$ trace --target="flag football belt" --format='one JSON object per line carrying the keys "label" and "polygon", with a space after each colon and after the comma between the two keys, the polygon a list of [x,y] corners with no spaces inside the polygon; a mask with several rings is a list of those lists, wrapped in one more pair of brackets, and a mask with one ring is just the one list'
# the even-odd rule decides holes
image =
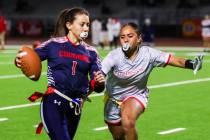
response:
{"label": "flag football belt", "polygon": [[111,98],[109,99],[120,108],[122,104],[122,101],[119,101],[115,99]]}
{"label": "flag football belt", "polygon": [[[38,99],[45,96],[50,94],[54,94],[54,93],[60,96],[69,101],[70,108],[74,108],[75,110],[75,115],[80,115],[81,111],[81,110],[80,100],[78,99],[73,99],[67,96],[56,89],[52,87],[48,87],[47,91],[44,94],[39,92],[35,92],[28,98],[31,102],[35,102]],[[40,123],[39,124],[36,130],[36,134],[40,134],[43,127],[43,123],[42,122]]]}
{"label": "flag football belt", "polygon": [[104,96],[103,101],[105,104],[109,101],[107,100],[110,100],[120,108],[120,107],[122,103],[122,101],[117,100],[113,98],[110,98],[108,94],[105,93]]}

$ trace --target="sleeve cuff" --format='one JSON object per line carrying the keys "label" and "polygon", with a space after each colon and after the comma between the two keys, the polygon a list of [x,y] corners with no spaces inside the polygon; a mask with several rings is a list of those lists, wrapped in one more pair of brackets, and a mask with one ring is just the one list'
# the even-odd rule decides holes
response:
{"label": "sleeve cuff", "polygon": [[90,87],[93,92],[95,88],[95,80],[91,80],[90,83]]}
{"label": "sleeve cuff", "polygon": [[164,66],[167,66],[169,64],[171,56],[171,54],[169,54],[165,64]]}

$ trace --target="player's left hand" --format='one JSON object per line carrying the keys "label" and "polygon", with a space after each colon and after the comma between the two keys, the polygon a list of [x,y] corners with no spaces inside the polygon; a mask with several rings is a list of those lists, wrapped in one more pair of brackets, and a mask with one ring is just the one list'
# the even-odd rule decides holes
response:
{"label": "player's left hand", "polygon": [[194,72],[193,70],[194,74],[195,75],[196,75],[198,70],[200,70],[202,68],[203,58],[205,56],[202,55],[200,55],[196,57],[193,63],[193,68]]}
{"label": "player's left hand", "polygon": [[101,71],[96,71],[98,72],[94,72],[94,76],[95,84],[98,85],[104,85],[105,81],[105,77],[102,73]]}

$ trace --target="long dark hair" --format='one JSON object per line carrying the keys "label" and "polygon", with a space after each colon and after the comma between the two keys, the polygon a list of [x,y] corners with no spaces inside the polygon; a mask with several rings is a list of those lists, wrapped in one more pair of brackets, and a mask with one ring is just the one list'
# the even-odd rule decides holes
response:
{"label": "long dark hair", "polygon": [[73,23],[73,22],[75,19],[76,15],[80,14],[80,15],[84,14],[88,16],[89,16],[89,15],[88,11],[84,9],[79,7],[74,7],[76,8],[69,9],[65,9],[61,11],[58,17],[55,27],[54,32],[52,36],[53,37],[60,37],[64,36],[68,34],[68,30],[66,26],[66,22],[68,22]]}

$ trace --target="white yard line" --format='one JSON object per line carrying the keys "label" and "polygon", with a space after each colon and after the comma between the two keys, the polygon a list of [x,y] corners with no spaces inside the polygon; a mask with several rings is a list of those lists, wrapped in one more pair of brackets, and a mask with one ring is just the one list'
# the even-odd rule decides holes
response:
{"label": "white yard line", "polygon": [[38,127],[38,123],[37,125],[33,125],[33,127],[37,128]]}
{"label": "white yard line", "polygon": [[9,118],[0,118],[0,122],[5,121],[9,120],[7,119]]}
{"label": "white yard line", "polygon": [[25,104],[12,106],[2,107],[1,106],[0,111],[4,110],[8,110],[12,109],[21,108],[29,107],[33,106],[40,105],[40,102],[35,102],[37,103]]}
{"label": "white yard line", "polygon": [[[204,82],[206,81],[210,81],[210,78],[202,78],[204,79],[189,80],[185,81],[175,82],[165,84],[155,85],[149,86],[148,88],[152,89],[157,88],[169,87],[173,86],[182,85],[194,83]],[[6,110],[20,108],[28,107],[38,105],[41,103],[39,102],[35,102],[37,103],[27,104],[17,105],[13,106],[3,107],[0,108],[0,112],[2,110]],[[101,96],[105,93],[101,93],[99,94],[94,94],[90,95],[90,97],[94,97]]]}
{"label": "white yard line", "polygon": [[14,63],[10,62],[0,62],[0,65],[14,65]]}
{"label": "white yard line", "polygon": [[190,53],[185,53],[185,56],[198,56],[199,55],[210,56],[210,53],[202,52],[188,52]]}
{"label": "white yard line", "polygon": [[105,127],[99,127],[92,130],[96,131],[100,131],[108,129],[108,126],[103,126]]}
{"label": "white yard line", "polygon": [[165,84],[155,85],[148,86],[149,89],[159,88],[164,87],[169,87],[173,86],[182,85],[188,84],[201,82],[210,81],[210,78],[203,78],[201,79],[189,80],[177,82],[169,83]]}
{"label": "white yard line", "polygon": [[4,50],[6,51],[1,51],[0,54],[15,54],[19,51],[17,50]]}
{"label": "white yard line", "polygon": [[[15,74],[13,75],[4,75],[0,76],[0,79],[7,79],[16,78],[25,77],[25,75],[21,74]],[[46,75],[46,72],[42,72],[41,76],[42,75]]]}
{"label": "white yard line", "polygon": [[174,133],[181,131],[183,131],[187,129],[185,128],[176,128],[174,129],[169,130],[165,131],[159,132],[156,134],[164,135]]}
{"label": "white yard line", "polygon": [[[16,50],[23,46],[24,45],[10,45],[6,44],[5,47],[6,49],[2,51],[9,51]],[[7,50],[10,49],[12,50]],[[28,46],[27,44],[26,46]],[[30,45],[29,44],[29,46],[30,46]]]}
{"label": "white yard line", "polygon": [[0,55],[0,58],[11,58],[11,57],[15,58],[15,55],[9,55],[11,56],[7,55],[2,55],[4,56]]}
{"label": "white yard line", "polygon": [[[176,129],[165,130],[167,131],[158,132],[157,134],[164,135],[178,132],[186,130],[186,128],[174,128]],[[92,129],[95,131],[102,131],[108,129],[108,126],[102,126],[104,127],[99,127]]]}
{"label": "white yard line", "polygon": [[4,75],[0,76],[0,79],[8,79],[15,78],[24,77],[24,75],[22,74],[16,74],[14,75]]}

